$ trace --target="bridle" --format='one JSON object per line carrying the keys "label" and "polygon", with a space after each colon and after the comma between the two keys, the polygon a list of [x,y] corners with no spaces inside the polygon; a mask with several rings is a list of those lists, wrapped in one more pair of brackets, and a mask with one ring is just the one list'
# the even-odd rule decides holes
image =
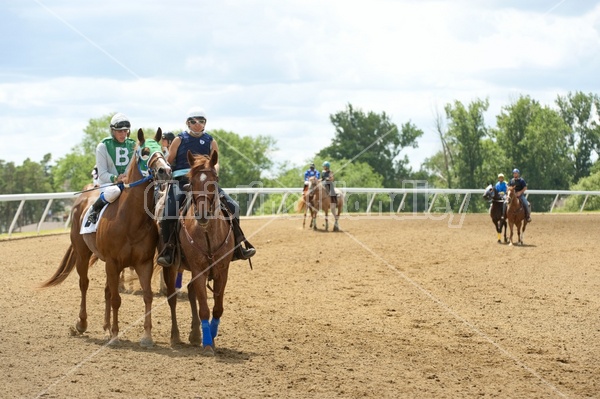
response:
{"label": "bridle", "polygon": [[[208,204],[208,212],[206,216],[210,218],[215,216],[216,210],[215,208],[217,203],[214,199],[218,198],[218,191],[211,194],[207,193],[206,190],[199,193],[192,189],[190,193],[194,216],[201,226],[205,226],[208,222],[202,224],[200,221],[202,217],[199,213],[199,208],[198,203],[204,198]],[[219,178],[214,168],[205,168],[193,171],[196,173],[212,173],[215,177],[215,187],[218,182]]]}
{"label": "bridle", "polygon": [[[193,189],[189,193],[191,200],[190,206],[193,207],[194,218],[197,222],[199,227],[203,230],[206,243],[206,250],[200,246],[196,246],[207,258],[212,266],[215,263],[214,258],[214,253],[218,252],[227,244],[232,233],[232,225],[229,224],[228,232],[226,237],[219,247],[213,251],[208,230],[207,228],[210,218],[215,218],[217,212],[216,207],[218,203],[215,198],[219,198],[218,191],[212,193],[212,196],[205,192],[199,193],[194,192]],[[198,204],[201,199],[205,199],[208,204],[207,222],[202,223],[203,216],[199,215]],[[219,180],[218,176],[214,168],[206,168],[194,170],[195,173],[212,173],[215,177],[215,184]],[[188,240],[193,246],[194,240],[186,227],[186,223],[182,223],[182,226]]]}

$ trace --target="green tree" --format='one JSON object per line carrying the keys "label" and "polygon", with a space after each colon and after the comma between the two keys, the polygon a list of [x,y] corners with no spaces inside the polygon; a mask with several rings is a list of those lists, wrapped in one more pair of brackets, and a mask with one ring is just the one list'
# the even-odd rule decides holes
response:
{"label": "green tree", "polygon": [[567,96],[558,96],[556,103],[558,105],[560,115],[565,122],[570,128],[568,136],[568,143],[570,150],[570,156],[573,162],[574,170],[573,177],[574,183],[583,177],[589,176],[591,167],[593,163],[593,157],[598,157],[600,150],[600,127],[597,120],[600,116],[600,98],[596,95],[591,93],[587,94],[579,91],[574,93],[569,92]]}
{"label": "green tree", "polygon": [[[503,108],[497,119],[497,128],[494,135],[504,152],[510,168],[519,168],[529,187],[539,189],[567,189],[571,180],[573,171],[567,139],[570,129],[557,112],[545,106],[527,96],[522,96],[512,104]],[[535,196],[535,210],[547,210],[553,200],[551,196]]]}
{"label": "green tree", "polygon": [[[219,162],[220,168],[219,175],[221,188],[233,188],[243,186],[259,186],[263,184],[261,181],[263,171],[267,170],[273,165],[270,156],[275,149],[275,141],[272,137],[260,135],[256,137],[245,136],[241,136],[235,133],[222,130],[213,130],[209,132],[216,140],[219,146]],[[240,213],[245,214],[252,200],[252,196],[247,194],[241,194],[231,196],[240,204]]]}
{"label": "green tree", "polygon": [[372,112],[364,113],[361,109],[356,109],[349,103],[345,110],[329,116],[331,121],[335,128],[336,132],[331,144],[320,151],[318,155],[323,158],[356,160],[369,164],[375,172],[383,177],[385,187],[396,187],[400,185],[400,180],[410,174],[407,156],[400,157],[401,150],[409,146],[416,148],[418,138],[424,133],[409,121],[399,128],[393,123],[385,112],[379,114]]}
{"label": "green tree", "polygon": [[445,109],[448,120],[448,130],[446,134],[446,139],[449,148],[455,149],[454,166],[458,187],[465,188],[475,188],[483,186],[487,179],[482,166],[484,162],[483,138],[488,137],[488,129],[485,124],[483,113],[489,108],[489,101],[479,99],[472,102],[466,107],[459,101],[455,101],[454,104],[447,104]]}
{"label": "green tree", "polygon": [[110,136],[110,121],[113,114],[91,119],[84,130],[84,136],[81,142],[73,147],[70,153],[58,160],[53,171],[53,177],[54,189],[57,191],[77,191],[82,190],[84,186],[92,182],[91,172],[95,164],[95,153],[96,147],[100,141],[106,137]]}

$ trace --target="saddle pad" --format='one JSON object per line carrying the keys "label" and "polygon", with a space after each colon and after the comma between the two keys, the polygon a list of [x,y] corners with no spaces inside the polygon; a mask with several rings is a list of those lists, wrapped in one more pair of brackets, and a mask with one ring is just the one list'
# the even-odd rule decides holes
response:
{"label": "saddle pad", "polygon": [[85,213],[82,225],[80,229],[80,234],[86,234],[95,233],[97,229],[97,225],[99,221],[100,221],[107,206],[105,205],[100,212],[97,222],[91,224],[87,227],[85,227],[88,217],[92,209],[92,206],[89,207]]}

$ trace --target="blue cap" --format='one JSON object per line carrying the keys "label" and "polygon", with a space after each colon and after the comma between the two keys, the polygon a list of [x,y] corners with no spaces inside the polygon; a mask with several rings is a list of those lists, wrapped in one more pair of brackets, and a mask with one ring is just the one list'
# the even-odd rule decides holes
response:
{"label": "blue cap", "polygon": [[328,169],[330,167],[330,163],[327,161],[326,160],[323,164],[323,167],[327,167]]}
{"label": "blue cap", "polygon": [[519,170],[515,168],[516,169],[513,169],[512,173],[516,173],[520,174],[520,171]]}

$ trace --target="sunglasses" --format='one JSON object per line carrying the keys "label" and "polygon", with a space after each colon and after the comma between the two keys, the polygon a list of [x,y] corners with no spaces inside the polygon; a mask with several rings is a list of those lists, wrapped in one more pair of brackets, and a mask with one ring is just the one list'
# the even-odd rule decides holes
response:
{"label": "sunglasses", "polygon": [[121,121],[111,126],[113,130],[123,130],[131,128],[129,127],[131,126],[129,121]]}
{"label": "sunglasses", "polygon": [[187,120],[189,121],[188,122],[193,125],[194,124],[198,123],[202,123],[202,124],[206,123],[206,119],[197,119],[191,118]]}

